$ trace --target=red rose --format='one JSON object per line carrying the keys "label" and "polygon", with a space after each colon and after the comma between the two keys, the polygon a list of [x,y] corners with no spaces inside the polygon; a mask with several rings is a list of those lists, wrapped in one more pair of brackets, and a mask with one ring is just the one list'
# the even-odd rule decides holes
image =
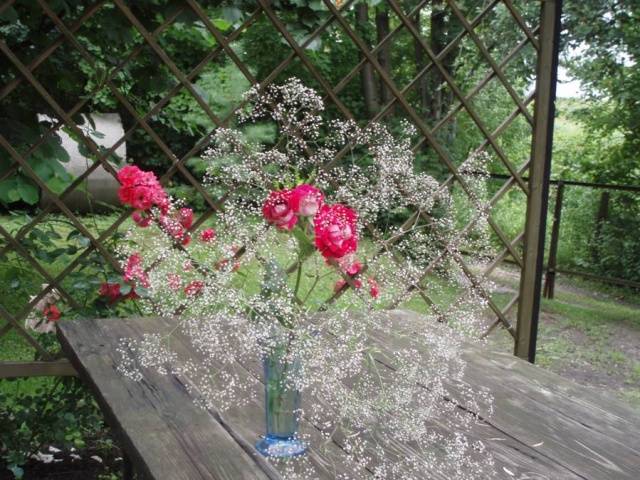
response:
{"label": "red rose", "polygon": [[334,286],[334,292],[336,292],[336,293],[342,289],[346,284],[347,282],[343,278],[339,278],[341,279],[337,280]]}
{"label": "red rose", "polygon": [[117,176],[121,186],[118,191],[118,195],[121,202],[126,205],[129,205],[138,210],[147,210],[154,206],[158,206],[165,214],[168,208],[168,200],[165,192],[153,172],[146,172],[141,170],[135,166],[129,165],[124,167],[118,172]]}
{"label": "red rose", "polygon": [[213,228],[209,228],[204,230],[203,230],[200,235],[200,240],[205,243],[215,240],[216,236],[216,232]]}
{"label": "red rose", "polygon": [[185,229],[179,221],[169,217],[165,215],[161,215],[158,222],[162,229],[177,242],[179,241],[182,242],[185,234]]}
{"label": "red rose", "polygon": [[369,278],[368,281],[370,289],[369,290],[371,297],[376,298],[379,296],[379,286],[377,282],[374,278]]}
{"label": "red rose", "polygon": [[350,208],[340,204],[334,205],[324,205],[317,214],[314,219],[315,237],[315,245],[324,257],[328,259],[338,259],[357,250],[358,240],[356,227],[357,213]]}
{"label": "red rose", "polygon": [[43,310],[43,313],[49,322],[55,322],[59,320],[61,316],[61,312],[55,304],[54,304],[46,306]]}
{"label": "red rose", "polygon": [[355,276],[360,272],[362,268],[362,264],[357,260],[353,254],[348,254],[350,255],[346,255],[338,260],[338,264],[341,270],[351,276]]}
{"label": "red rose", "polygon": [[204,286],[204,282],[199,280],[194,280],[189,283],[184,289],[185,294],[188,296],[195,296],[201,293],[202,290]]}
{"label": "red rose", "polygon": [[186,229],[188,229],[192,226],[193,222],[193,216],[194,218],[193,210],[189,208],[181,208],[178,212],[178,220],[181,225]]}
{"label": "red rose", "polygon": [[144,216],[142,212],[140,211],[134,211],[132,214],[132,218],[135,223],[142,228],[148,227],[151,221],[151,217],[147,216]]}
{"label": "red rose", "polygon": [[[337,292],[336,293],[344,288],[347,283],[345,279],[342,278],[337,281],[336,282],[334,286],[334,292]],[[354,281],[353,279],[353,286],[357,289],[361,288],[362,284],[362,283],[359,279],[355,279]]]}
{"label": "red rose", "polygon": [[137,280],[141,283],[143,287],[148,288],[150,284],[149,283],[149,279],[147,274],[144,270],[142,266],[142,260],[140,254],[136,252],[130,256],[125,267],[124,272],[124,280],[128,282],[133,282]]}
{"label": "red rose", "polygon": [[321,191],[315,187],[307,184],[303,184],[298,186],[291,192],[290,205],[295,214],[302,216],[314,216],[319,211],[323,204],[323,195]]}
{"label": "red rose", "polygon": [[284,189],[286,190],[272,191],[264,202],[262,210],[263,215],[267,222],[274,225],[278,228],[285,230],[290,230],[294,227],[298,220],[290,204],[291,194],[291,190]]}
{"label": "red rose", "polygon": [[110,303],[114,303],[121,295],[120,289],[120,285],[117,283],[111,283],[105,282],[101,284],[99,291],[99,295],[108,298]]}

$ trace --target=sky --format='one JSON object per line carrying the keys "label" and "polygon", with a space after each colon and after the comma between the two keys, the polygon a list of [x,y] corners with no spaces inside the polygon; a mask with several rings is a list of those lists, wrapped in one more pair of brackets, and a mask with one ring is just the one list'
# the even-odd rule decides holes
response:
{"label": "sky", "polygon": [[579,98],[582,94],[582,90],[579,81],[569,77],[566,69],[560,65],[558,69],[558,81],[556,95],[559,98]]}

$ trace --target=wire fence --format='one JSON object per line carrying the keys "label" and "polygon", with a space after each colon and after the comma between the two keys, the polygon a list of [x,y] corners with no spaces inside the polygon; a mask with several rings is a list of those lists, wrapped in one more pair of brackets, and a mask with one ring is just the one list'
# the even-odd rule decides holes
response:
{"label": "wire fence", "polygon": [[[640,227],[640,186],[556,179],[552,179],[550,195],[550,218],[546,231],[544,297],[553,298],[556,274],[572,275],[609,284],[636,289],[640,289],[640,241],[636,233]],[[511,201],[496,216],[503,219],[506,226],[523,206],[516,201]],[[489,176],[494,182],[506,179],[506,175],[494,173]],[[507,263],[514,263],[512,259],[506,258]],[[479,171],[474,175],[485,175]]]}

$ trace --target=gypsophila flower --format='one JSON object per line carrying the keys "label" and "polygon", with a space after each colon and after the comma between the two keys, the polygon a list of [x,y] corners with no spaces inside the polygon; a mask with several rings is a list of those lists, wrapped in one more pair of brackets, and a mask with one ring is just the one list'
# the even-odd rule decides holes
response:
{"label": "gypsophila flower", "polygon": [[[422,479],[426,470],[435,477],[460,480],[495,478],[493,460],[483,444],[466,437],[476,420],[467,410],[492,412],[490,392],[471,388],[463,382],[462,347],[482,326],[491,285],[472,282],[461,261],[465,251],[478,252],[469,263],[481,269],[488,258],[487,192],[480,173],[486,165],[486,155],[476,151],[461,163],[460,173],[472,195],[467,203],[460,200],[455,188],[444,187],[428,173],[416,171],[411,141],[416,132],[406,123],[397,138],[381,123],[362,128],[353,121],[324,122],[322,97],[295,78],[280,85],[256,86],[247,93],[248,106],[239,115],[239,123],[272,122],[280,140],[270,145],[251,144],[239,129],[218,128],[204,155],[207,187],[220,193],[225,202],[210,225],[201,230],[190,244],[187,230],[194,226],[194,211],[170,199],[147,172],[127,170],[122,173],[122,202],[134,206],[135,224],[119,245],[126,283],[141,288],[139,306],[197,352],[197,358],[181,358],[167,335],[148,335],[138,342],[122,340],[120,372],[134,380],[142,379],[147,368],[177,376],[201,406],[216,411],[241,408],[261,399],[262,389],[253,366],[285,344],[284,362],[301,359],[300,367],[281,380],[289,387],[301,391],[306,400],[298,413],[316,430],[298,432],[329,463],[327,440],[340,431],[342,459],[355,478]],[[275,462],[285,478],[317,478],[314,463],[303,457],[286,462]],[[419,319],[403,309],[421,300],[427,313]],[[456,225],[457,209],[464,209],[466,225]],[[103,290],[107,299],[116,291],[110,286]],[[392,457],[384,453],[390,447],[401,453]],[[384,345],[374,339],[386,338]]]}

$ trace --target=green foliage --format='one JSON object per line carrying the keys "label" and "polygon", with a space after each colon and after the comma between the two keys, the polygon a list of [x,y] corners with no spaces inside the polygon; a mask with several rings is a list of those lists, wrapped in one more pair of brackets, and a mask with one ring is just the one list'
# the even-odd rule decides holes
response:
{"label": "green foliage", "polygon": [[[46,444],[51,444],[59,448],[83,448],[88,440],[105,429],[102,417],[89,392],[75,378],[59,379],[39,379],[3,380],[0,384],[0,453],[3,461],[15,474],[19,474],[26,460]],[[115,316],[130,316],[138,312],[133,302],[110,303],[98,295],[100,284],[105,281],[118,282],[119,278],[114,271],[97,252],[92,252],[81,259],[78,267],[63,280],[62,287],[73,295],[80,308],[74,309],[59,303],[64,318],[103,318]],[[20,242],[54,278],[89,245],[89,241],[64,217],[52,216],[45,223],[33,228]],[[0,290],[6,293],[3,305],[11,314],[17,314],[46,281],[22,257],[11,251],[0,260]],[[9,334],[0,339],[1,358],[11,360],[37,360],[41,357],[16,336]],[[3,225],[15,236],[31,218],[27,215],[15,214],[1,219]],[[55,357],[61,355],[60,346],[53,335],[34,333],[36,340]],[[84,218],[89,229],[95,233],[114,221],[114,217],[101,218]],[[122,238],[117,233],[112,241]],[[113,245],[107,242],[107,248],[112,249]],[[7,245],[0,240],[0,248]]]}
{"label": "green foliage", "polygon": [[[87,19],[76,33],[78,42],[93,59],[87,60],[71,42],[63,42],[35,71],[36,78],[62,110],[69,111],[81,101],[81,109],[72,119],[94,136],[100,136],[82,114],[93,112],[119,112],[126,130],[135,123],[132,114],[116,97],[111,88],[117,89],[139,115],[144,115],[176,85],[175,74],[148,48],[143,48],[138,55],[121,67],[119,63],[146,42],[116,6],[108,3]],[[63,166],[70,159],[61,145],[59,134],[52,134],[40,147],[32,148],[58,120],[56,109],[23,80],[11,93],[0,101],[0,132],[27,161],[38,177],[55,193],[60,193],[73,180]],[[0,18],[0,35],[22,63],[28,65],[45,45],[50,45],[60,33],[36,2],[18,2],[5,8]],[[201,138],[213,129],[212,121],[188,92],[183,87],[172,101],[156,114],[149,116],[148,123],[176,155],[183,155]],[[159,38],[159,45],[185,74],[191,72],[218,43],[195,13],[186,8]],[[248,86],[248,82],[237,69],[232,70],[221,60],[207,63],[192,85],[218,116],[226,116]],[[9,205],[20,201],[34,206],[40,198],[40,189],[27,170],[13,166],[14,160],[4,148],[0,151],[0,204]],[[168,166],[169,160],[151,137],[139,127],[127,141],[130,158],[146,167]],[[180,7],[170,0],[144,0],[130,7],[148,30],[153,31]],[[69,25],[83,14],[86,2],[69,0],[50,3],[50,7]],[[0,83],[8,84],[22,76],[7,56],[0,57]],[[224,34],[233,25],[223,18],[221,9],[207,8],[211,22]],[[64,131],[78,141],[80,152],[92,161],[97,157],[80,138],[77,132],[65,127]],[[114,155],[110,155],[109,161],[121,161]],[[98,147],[99,152],[104,155],[105,149]]]}
{"label": "green foliage", "polygon": [[[611,191],[608,217],[599,228],[596,220],[602,191],[576,187],[567,187],[564,201],[560,248],[560,260],[564,265],[607,276],[636,280],[640,279],[640,240],[635,233],[640,227],[640,194]],[[568,179],[617,184],[622,184],[633,175],[633,168],[629,169],[628,161],[624,162],[617,156],[627,141],[620,131],[614,131],[607,135],[599,135],[583,122],[584,111],[594,106],[593,101],[563,100],[559,102],[560,114],[556,124],[554,152],[554,177]],[[622,172],[626,164],[627,172]]]}
{"label": "green foliage", "polygon": [[[30,457],[46,445],[51,444],[59,448],[72,448],[81,449],[85,447],[87,437],[95,435],[105,428],[100,410],[88,391],[77,378],[69,377],[61,377],[49,382],[44,382],[33,391],[21,392],[18,388],[11,394],[7,394],[5,390],[0,390],[0,450],[3,461],[16,478],[22,478],[23,471],[21,467]],[[25,380],[14,380],[14,384]]]}
{"label": "green foliage", "polygon": [[610,144],[598,163],[586,168],[595,181],[635,184],[640,183],[640,167],[636,159],[640,156],[640,106],[637,101],[640,91],[640,71],[637,67],[640,54],[640,3],[636,1],[622,3],[612,0],[568,1],[565,10],[565,40],[568,46],[577,51],[567,50],[567,61],[571,74],[580,80],[590,100],[580,112],[580,118],[591,134],[598,138],[604,137]]}

